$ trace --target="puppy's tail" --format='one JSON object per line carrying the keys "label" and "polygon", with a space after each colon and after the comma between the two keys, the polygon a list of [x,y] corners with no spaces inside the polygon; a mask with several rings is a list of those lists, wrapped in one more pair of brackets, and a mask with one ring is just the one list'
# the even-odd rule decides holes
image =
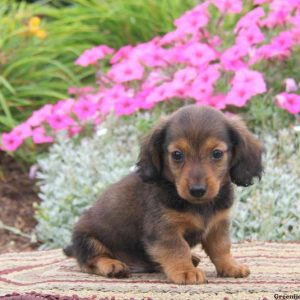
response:
{"label": "puppy's tail", "polygon": [[74,257],[73,245],[69,245],[63,248],[63,252],[66,256],[70,257]]}

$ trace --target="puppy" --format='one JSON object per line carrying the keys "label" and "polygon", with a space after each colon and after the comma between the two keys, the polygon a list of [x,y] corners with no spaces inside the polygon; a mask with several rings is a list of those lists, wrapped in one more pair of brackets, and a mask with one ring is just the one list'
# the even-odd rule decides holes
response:
{"label": "puppy", "polygon": [[247,266],[239,263],[233,258],[230,252],[231,245],[229,235],[230,220],[229,215],[233,200],[232,183],[241,186],[251,185],[254,177],[260,178],[262,171],[261,157],[262,148],[259,142],[248,130],[242,121],[236,117],[230,118],[210,107],[187,106],[180,109],[159,123],[145,139],[142,144],[136,171],[109,187],[92,207],[82,215],[73,232],[72,244],[65,249],[65,253],[76,258],[83,271],[110,277],[128,277],[131,272],[150,272],[163,271],[171,282],[179,284],[199,284],[207,281],[204,272],[197,266],[199,259],[191,254],[191,248],[200,243],[215,266],[219,276],[246,277],[250,272]]}

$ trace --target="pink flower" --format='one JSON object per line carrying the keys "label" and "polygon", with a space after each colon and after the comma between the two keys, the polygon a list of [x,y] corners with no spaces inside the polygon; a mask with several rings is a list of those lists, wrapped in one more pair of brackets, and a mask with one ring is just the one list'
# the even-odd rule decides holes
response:
{"label": "pink flower", "polygon": [[204,27],[208,24],[209,18],[208,7],[208,3],[204,3],[197,6],[191,10],[184,13],[181,17],[174,21],[174,25],[181,30],[186,33],[195,33],[193,32],[200,30],[198,29]]}
{"label": "pink flower", "polygon": [[190,43],[184,51],[183,55],[188,63],[193,66],[199,66],[208,64],[211,61],[216,59],[217,57],[216,52],[211,48],[208,45],[200,43]]}
{"label": "pink flower", "polygon": [[149,67],[165,67],[167,64],[165,59],[167,51],[167,50],[164,49],[157,46],[155,46],[151,49],[148,49],[148,51],[145,51],[142,56],[140,61],[144,64]]}
{"label": "pink flower", "polygon": [[254,0],[254,4],[258,5],[266,3],[270,3],[274,0]]}
{"label": "pink flower", "polygon": [[292,34],[290,31],[283,31],[271,40],[271,45],[274,49],[278,49],[280,51],[287,51],[291,49],[294,44]]}
{"label": "pink flower", "polygon": [[232,85],[234,89],[238,90],[240,87],[245,88],[246,88],[247,92],[246,94],[250,94],[252,96],[266,92],[266,85],[263,76],[260,72],[247,69],[241,69],[236,72],[234,77],[232,81]]}
{"label": "pink flower", "polygon": [[246,62],[245,64],[244,59],[248,54],[249,47],[248,47],[244,44],[240,45],[235,45],[230,48],[229,48],[222,54],[221,59],[221,63],[225,70],[232,70],[234,71],[246,67]]}
{"label": "pink flower", "polygon": [[177,98],[185,98],[189,97],[189,93],[190,85],[188,82],[185,82],[174,79],[173,81],[168,82],[164,84],[164,88],[165,87],[167,92],[167,96],[165,99],[176,97]]}
{"label": "pink flower", "polygon": [[208,84],[205,82],[203,82],[201,78],[197,78],[192,84],[190,89],[188,91],[189,98],[190,97],[194,99],[198,102],[200,102],[204,104],[207,104],[206,100],[213,94],[214,89],[212,84]]}
{"label": "pink flower", "polygon": [[265,19],[260,21],[260,25],[269,28],[277,27],[278,26],[282,26],[286,24],[290,16],[290,14],[294,7],[291,5],[290,1],[274,0],[273,0],[270,5],[270,11]]}
{"label": "pink flower", "polygon": [[119,62],[124,59],[126,60],[128,59],[131,52],[133,48],[134,47],[130,45],[126,45],[126,46],[121,47],[114,55],[111,59],[110,62],[111,64],[115,64],[115,63]]}
{"label": "pink flower", "polygon": [[77,125],[75,125],[73,126],[68,127],[68,136],[71,137],[76,135],[81,132],[82,129],[83,128]]}
{"label": "pink flower", "polygon": [[77,123],[70,117],[69,116],[56,113],[57,114],[53,114],[47,117],[47,121],[52,128],[56,130],[60,130],[67,129],[69,126],[74,125]]}
{"label": "pink flower", "polygon": [[252,25],[248,27],[240,30],[238,35],[236,39],[236,44],[241,45],[250,46],[263,42],[265,38],[264,35],[257,25]]}
{"label": "pink flower", "polygon": [[154,39],[149,42],[146,43],[142,43],[138,45],[131,50],[131,60],[132,58],[136,61],[143,65],[145,65],[153,68],[154,67],[162,67],[167,65],[165,58],[167,50],[158,45],[158,43],[156,39]]}
{"label": "pink flower", "polygon": [[220,75],[220,73],[218,69],[220,65],[210,65],[207,67],[203,68],[199,68],[198,73],[198,75],[192,83],[187,92],[188,96],[193,98],[194,99],[199,103],[209,105],[208,100],[212,95],[214,91],[214,83],[219,79]]}
{"label": "pink flower", "polygon": [[11,132],[9,133],[3,133],[2,136],[2,142],[1,140],[3,150],[8,151],[12,151],[12,152],[17,150],[23,142],[23,138],[15,132]]}
{"label": "pink flower", "polygon": [[178,28],[174,30],[165,34],[160,40],[160,45],[167,45],[171,44],[185,41],[187,39],[187,35],[185,30],[181,28]]}
{"label": "pink flower", "polygon": [[143,90],[150,89],[156,86],[169,79],[169,77],[164,74],[159,70],[155,70],[151,71],[143,83],[142,82],[141,89]]}
{"label": "pink flower", "polygon": [[116,102],[114,106],[114,110],[117,116],[128,115],[130,115],[137,111],[138,109],[137,103],[134,101],[135,99],[127,97],[123,97],[125,98],[120,99]]}
{"label": "pink flower", "polygon": [[213,85],[220,77],[219,65],[215,64],[214,65],[210,65],[204,68],[199,68],[198,73],[197,79],[195,80],[199,80],[202,83],[210,85]]}
{"label": "pink flower", "polygon": [[32,115],[32,116],[25,122],[31,126],[38,126],[42,124],[46,119],[52,113],[53,105],[49,104],[47,104],[40,109],[36,111],[34,111]]}
{"label": "pink flower", "polygon": [[285,86],[286,93],[287,92],[293,92],[298,90],[298,87],[296,81],[292,78],[287,78],[284,80]]}
{"label": "pink flower", "polygon": [[108,76],[114,81],[118,83],[126,82],[134,80],[139,80],[143,78],[144,73],[144,69],[136,60],[130,59],[113,65],[108,73]]}
{"label": "pink flower", "polygon": [[212,3],[219,9],[221,13],[240,13],[242,10],[242,0],[211,0]]}
{"label": "pink flower", "polygon": [[184,52],[186,48],[185,46],[177,45],[178,46],[174,46],[171,48],[167,49],[165,55],[165,59],[170,65],[175,64],[186,63],[186,59],[184,55]]}
{"label": "pink flower", "polygon": [[208,43],[211,47],[215,48],[220,46],[222,45],[222,41],[220,37],[221,36],[215,35],[208,38]]}
{"label": "pink flower", "polygon": [[289,5],[293,8],[300,9],[300,4],[299,0],[288,0]]}
{"label": "pink flower", "polygon": [[76,114],[80,121],[85,121],[95,116],[95,115],[97,111],[97,104],[90,101],[83,99],[81,99],[75,103],[73,109],[74,113]]}
{"label": "pink flower", "polygon": [[279,106],[292,114],[296,114],[300,113],[300,95],[296,94],[284,93],[282,93],[276,96],[276,100]]}
{"label": "pink flower", "polygon": [[73,99],[65,99],[57,102],[53,107],[52,112],[51,114],[55,114],[66,115],[70,114],[72,112],[73,106],[75,102],[75,100]]}
{"label": "pink flower", "polygon": [[291,49],[294,45],[294,41],[292,32],[288,31],[284,31],[275,36],[271,41],[271,43],[267,45],[263,45],[263,46],[257,49],[254,55],[249,62],[249,64],[253,64],[263,59],[276,59],[274,58],[281,60],[285,59],[291,55]]}
{"label": "pink flower", "polygon": [[31,127],[30,125],[26,123],[22,123],[13,129],[11,133],[20,137],[21,139],[25,139],[31,136],[32,132]]}
{"label": "pink flower", "polygon": [[264,80],[262,74],[256,71],[251,70],[247,69],[241,69],[236,72],[234,77],[232,81],[232,88],[229,92],[224,100],[226,104],[234,105],[238,107],[244,106],[250,99],[252,97],[258,94],[266,92],[266,85]]}
{"label": "pink flower", "polygon": [[110,89],[104,90],[103,93],[103,97],[101,101],[100,100],[99,108],[102,114],[106,115],[112,111],[115,103],[122,100],[123,99],[128,97],[127,91],[126,91],[124,86],[120,84],[116,84]]}
{"label": "pink flower", "polygon": [[85,87],[78,88],[76,87],[69,87],[68,90],[68,94],[75,95],[79,96],[87,93],[92,93],[94,90],[95,89],[91,86],[87,86]]}
{"label": "pink flower", "polygon": [[238,107],[242,107],[245,106],[245,105],[252,96],[252,94],[248,87],[245,85],[241,85],[239,86],[233,87],[231,91],[227,94],[224,101],[225,101],[226,105],[233,105]]}
{"label": "pink flower", "polygon": [[46,135],[45,130],[43,127],[39,127],[34,129],[33,128],[32,138],[34,143],[37,144],[46,143],[50,143],[54,142],[54,138],[50,136]]}
{"label": "pink flower", "polygon": [[124,86],[120,84],[116,84],[110,89],[105,90],[103,93],[103,98],[108,98],[112,100],[114,102],[119,100],[125,97],[127,97],[127,93],[125,88]]}
{"label": "pink flower", "polygon": [[226,107],[225,96],[224,94],[217,94],[210,96],[207,100],[207,105],[208,105],[220,110],[225,108]]}
{"label": "pink flower", "polygon": [[170,98],[173,97],[173,89],[171,89],[169,84],[167,83],[163,83],[163,84],[151,90],[151,92],[149,92],[146,98],[146,103],[153,104],[157,103]]}
{"label": "pink flower", "polygon": [[[293,25],[291,30],[290,30],[293,40],[294,43],[296,44],[300,44],[300,8],[299,6],[297,13],[296,11],[295,15],[290,18],[290,23]],[[300,3],[299,1],[299,5],[300,7]]]}
{"label": "pink flower", "polygon": [[240,18],[236,25],[234,29],[234,32],[235,34],[239,32],[239,30],[246,28],[248,28],[254,25],[257,25],[261,17],[262,17],[265,15],[264,10],[262,7],[257,7],[246,14]]}
{"label": "pink flower", "polygon": [[143,89],[135,95],[135,98],[138,103],[138,107],[141,109],[145,109],[147,110],[152,109],[155,105],[156,104],[152,103],[146,101],[147,97],[151,92],[152,89]]}
{"label": "pink flower", "polygon": [[186,67],[178,71],[174,74],[174,80],[172,81],[182,84],[188,84],[196,78],[198,73],[196,68],[192,67]]}
{"label": "pink flower", "polygon": [[94,65],[96,64],[98,60],[100,60],[105,57],[105,56],[113,53],[115,51],[112,49],[105,45],[100,45],[95,47],[84,51],[82,55],[75,61],[75,64],[79,65],[83,67],[87,67],[89,65]]}

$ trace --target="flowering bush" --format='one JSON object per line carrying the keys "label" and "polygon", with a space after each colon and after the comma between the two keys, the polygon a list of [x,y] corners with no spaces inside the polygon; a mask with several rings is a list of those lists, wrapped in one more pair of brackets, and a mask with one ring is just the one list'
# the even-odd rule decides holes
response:
{"label": "flowering bush", "polygon": [[[263,72],[258,71],[277,62],[281,63],[290,57],[300,43],[300,2],[296,0],[253,0],[252,4],[247,3],[243,6],[242,0],[207,0],[184,14],[174,22],[176,29],[163,36],[154,37],[151,41],[134,46],[128,45],[116,51],[103,44],[87,50],[74,63],[84,67],[91,65],[96,68],[96,87],[71,88],[70,93],[74,98],[61,100],[55,105],[46,105],[33,113],[28,120],[11,131],[2,135],[2,150],[14,151],[30,136],[34,143],[52,143],[58,131],[64,130],[71,136],[80,132],[87,123],[98,124],[112,111],[118,116],[130,115],[141,109],[151,109],[158,103],[175,99],[189,99],[199,105],[209,105],[223,110],[229,106],[243,107],[255,96],[266,92],[267,88]],[[279,106],[293,114],[300,112],[300,103],[298,95],[287,90],[276,97]]]}

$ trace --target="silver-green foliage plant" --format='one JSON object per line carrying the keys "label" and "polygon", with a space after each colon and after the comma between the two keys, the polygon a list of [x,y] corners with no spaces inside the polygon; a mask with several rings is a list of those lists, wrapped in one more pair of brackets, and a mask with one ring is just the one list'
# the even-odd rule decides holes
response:
{"label": "silver-green foliage plant", "polygon": [[[81,139],[65,139],[61,137],[50,149],[50,153],[38,161],[39,169],[38,177],[39,181],[41,202],[37,208],[36,217],[38,221],[37,236],[43,243],[44,248],[62,247],[70,241],[72,227],[82,213],[93,204],[108,185],[117,181],[133,169],[137,158],[140,138],[149,128],[155,117],[151,114],[141,114],[128,120],[108,119],[97,131],[92,137]],[[276,240],[300,240],[300,134],[290,128],[271,134],[267,134],[260,136],[265,148],[264,161],[265,170],[261,181],[250,187],[236,189],[236,197],[232,228],[233,240],[255,239]]]}
{"label": "silver-green foliage plant", "polygon": [[236,189],[236,206],[233,215],[233,238],[236,240],[253,239],[276,240],[300,240],[300,133],[293,129],[285,129],[273,134],[267,134],[260,136],[264,144],[265,152],[263,157],[264,165],[264,172],[261,181],[250,187]]}
{"label": "silver-green foliage plant", "polygon": [[[39,171],[37,175],[40,187],[40,191],[39,195],[42,201],[37,208],[36,216],[38,223],[36,230],[39,240],[43,241],[43,247],[47,248],[52,247],[60,247],[65,245],[70,241],[71,231],[74,224],[78,219],[82,212],[92,205],[107,186],[115,182],[128,173],[133,168],[137,158],[139,141],[142,131],[137,129],[135,125],[136,118],[132,118],[131,122],[112,119],[107,120],[96,132],[92,137],[86,137],[81,140],[75,139],[65,139],[63,136],[51,147],[48,155],[38,160]],[[148,116],[144,114],[144,120]]]}

